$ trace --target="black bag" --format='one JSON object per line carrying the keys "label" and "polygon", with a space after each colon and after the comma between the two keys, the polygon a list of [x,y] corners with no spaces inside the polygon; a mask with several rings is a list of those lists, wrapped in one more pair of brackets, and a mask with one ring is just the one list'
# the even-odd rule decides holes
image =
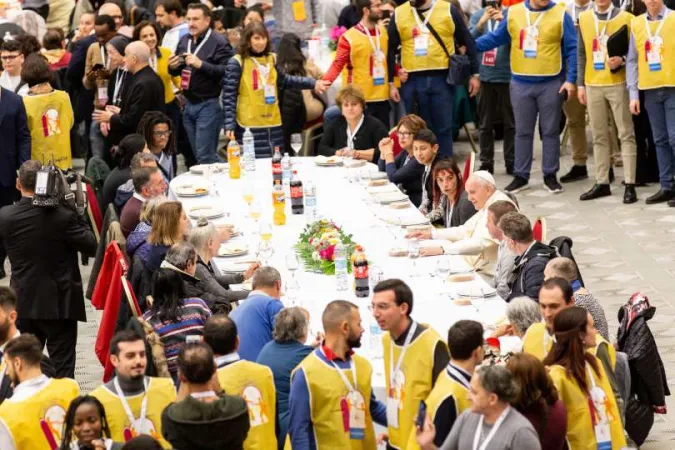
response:
{"label": "black bag", "polygon": [[460,54],[457,50],[457,46],[455,44],[455,53],[451,56],[443,41],[431,24],[427,24],[427,27],[431,33],[440,45],[449,59],[449,69],[446,81],[449,85],[456,86],[461,86],[466,84],[471,76],[471,64],[468,56]]}

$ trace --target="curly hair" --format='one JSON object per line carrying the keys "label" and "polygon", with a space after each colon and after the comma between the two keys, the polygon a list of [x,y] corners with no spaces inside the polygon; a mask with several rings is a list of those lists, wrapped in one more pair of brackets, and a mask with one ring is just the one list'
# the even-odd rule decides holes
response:
{"label": "curly hair", "polygon": [[168,116],[161,112],[157,111],[149,111],[144,113],[137,127],[137,133],[143,137],[148,146],[153,145],[155,141],[154,136],[154,126],[161,124],[167,124],[170,133],[167,145],[162,151],[169,156],[176,154],[176,148],[174,126],[172,121]]}

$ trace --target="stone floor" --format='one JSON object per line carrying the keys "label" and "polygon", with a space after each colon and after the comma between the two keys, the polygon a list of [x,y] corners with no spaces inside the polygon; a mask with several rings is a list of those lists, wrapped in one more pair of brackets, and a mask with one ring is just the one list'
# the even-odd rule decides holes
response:
{"label": "stone floor", "polygon": [[[563,234],[572,238],[575,244],[573,250],[587,286],[604,307],[609,321],[611,334],[616,335],[618,309],[633,292],[640,291],[648,295],[658,312],[649,323],[659,345],[660,352],[665,364],[671,390],[675,392],[675,340],[675,330],[672,326],[675,321],[675,295],[669,290],[675,288],[675,210],[664,205],[646,206],[643,200],[658,187],[638,188],[639,203],[627,206],[622,204],[622,169],[617,169],[617,180],[613,185],[614,195],[594,202],[579,202],[578,196],[593,185],[592,179],[565,185],[565,192],[558,195],[550,194],[541,187],[540,152],[538,142],[532,176],[532,187],[518,195],[521,210],[533,220],[539,216],[547,218],[549,239]],[[97,387],[103,371],[94,354],[94,344],[100,315],[87,302],[87,314],[89,322],[80,324],[77,352],[76,377],[84,392]],[[675,397],[670,397],[668,403],[671,414],[657,417],[648,442],[642,448],[646,450],[675,449]],[[500,150],[502,143],[498,143],[497,183],[502,188],[511,180],[504,172]],[[470,151],[468,140],[463,135],[454,147],[460,160],[464,160]],[[572,165],[568,149],[562,159],[560,174],[565,173]],[[86,284],[90,271],[91,265],[82,267],[82,274]],[[593,172],[592,157],[589,161],[589,172]],[[9,283],[6,278],[0,284]]]}

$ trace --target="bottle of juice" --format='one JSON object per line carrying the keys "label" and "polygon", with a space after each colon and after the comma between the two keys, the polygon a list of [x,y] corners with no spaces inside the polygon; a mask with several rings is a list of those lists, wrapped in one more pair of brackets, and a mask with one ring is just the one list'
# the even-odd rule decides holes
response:
{"label": "bottle of juice", "polygon": [[227,146],[227,150],[229,166],[229,175],[231,179],[239,179],[241,174],[240,157],[240,147],[236,140],[231,140]]}
{"label": "bottle of juice", "polygon": [[275,184],[272,195],[273,199],[273,205],[274,209],[273,220],[274,225],[285,225],[286,221],[285,204],[285,194],[281,185],[281,181],[276,181]]}

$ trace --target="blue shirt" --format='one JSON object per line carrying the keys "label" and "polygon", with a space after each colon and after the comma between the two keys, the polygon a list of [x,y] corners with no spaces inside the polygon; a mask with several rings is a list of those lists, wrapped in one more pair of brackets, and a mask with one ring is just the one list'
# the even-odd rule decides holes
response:
{"label": "blue shirt", "polygon": [[[509,83],[511,79],[510,58],[510,43],[498,47],[495,66],[486,66],[482,64],[483,54],[479,53],[480,70],[479,70],[481,82],[496,83]],[[475,12],[471,17],[469,27],[470,32],[473,38],[477,39],[484,34],[489,31],[488,24],[494,28],[497,28],[496,21],[490,19],[484,26],[482,31],[476,26],[485,13],[485,7],[480,10]]]}
{"label": "blue shirt", "polygon": [[272,370],[276,392],[277,406],[276,404],[278,429],[278,448],[283,450],[287,432],[289,419],[289,413],[290,377],[292,371],[315,349],[311,346],[305,345],[297,341],[280,342],[272,341],[264,346],[259,355],[257,361],[260,364],[267,366]]}
{"label": "blue shirt", "polygon": [[280,300],[271,297],[259,291],[253,291],[246,300],[243,301],[243,304],[231,312],[230,317],[236,324],[240,341],[238,352],[242,359],[254,362],[256,361],[260,352],[265,345],[272,340],[272,332],[274,328],[276,315],[283,309],[283,305]]}
{"label": "blue shirt", "polygon": [[[295,374],[291,382],[290,397],[290,414],[288,430],[291,436],[291,445],[294,450],[317,450],[311,419],[310,400],[309,390],[303,369],[299,369]],[[371,389],[370,407],[370,411],[373,421],[383,426],[387,426],[386,411],[386,407],[383,403],[376,399],[373,391]],[[351,365],[351,358],[344,361],[336,359],[332,361],[341,369],[348,369]],[[313,352],[321,359],[327,363],[328,362],[324,354],[318,349]]]}
{"label": "blue shirt", "polygon": [[[563,61],[566,61],[566,81],[572,83],[576,83],[577,73],[577,34],[573,19],[569,14],[565,14],[563,22],[563,34],[561,44]],[[511,36],[508,30],[508,9],[503,12],[504,19],[494,31],[484,35],[476,41],[476,45],[479,52],[483,52],[506,44],[511,43]],[[530,83],[542,83],[547,82],[559,77],[559,75],[549,76],[525,76],[513,74],[513,79],[521,82]],[[557,4],[551,1],[547,6],[540,10],[532,8],[529,0],[525,0],[525,7],[532,11],[545,11],[554,7]]]}

